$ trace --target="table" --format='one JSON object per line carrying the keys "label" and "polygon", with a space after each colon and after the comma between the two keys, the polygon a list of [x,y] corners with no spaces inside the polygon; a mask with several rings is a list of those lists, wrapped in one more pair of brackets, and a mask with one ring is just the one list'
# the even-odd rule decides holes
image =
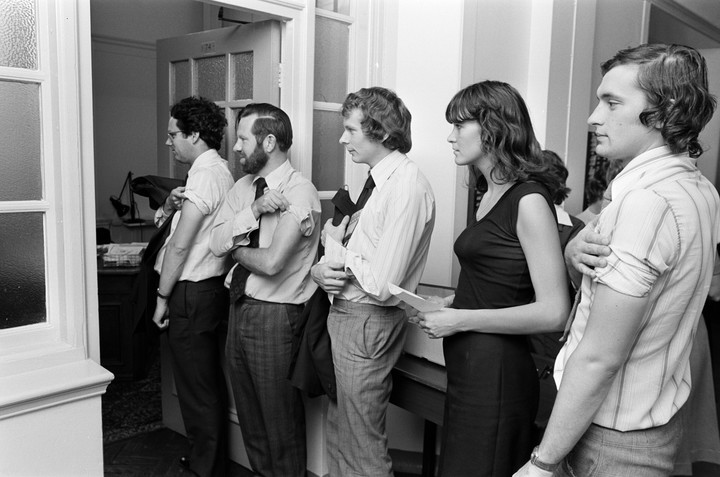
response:
{"label": "table", "polygon": [[442,366],[424,359],[406,353],[401,356],[392,372],[393,380],[393,390],[390,398],[390,402],[406,410],[422,417],[425,421],[424,427],[422,477],[432,477],[435,473],[437,426],[443,424],[443,418],[447,380],[445,368]]}
{"label": "table", "polygon": [[140,379],[146,376],[150,362],[149,358],[153,351],[153,344],[158,336],[149,334],[143,324],[137,322],[144,317],[145,308],[144,300],[139,300],[138,279],[141,274],[141,267],[105,267],[98,259],[98,290],[100,345],[101,365],[113,373],[116,380],[129,380]]}

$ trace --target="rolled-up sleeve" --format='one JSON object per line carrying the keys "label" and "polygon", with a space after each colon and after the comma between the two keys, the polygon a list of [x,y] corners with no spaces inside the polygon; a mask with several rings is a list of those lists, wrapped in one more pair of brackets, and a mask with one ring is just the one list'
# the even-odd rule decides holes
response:
{"label": "rolled-up sleeve", "polygon": [[225,256],[239,246],[243,246],[249,243],[248,234],[259,228],[259,222],[254,216],[250,207],[243,204],[243,188],[248,188],[248,184],[243,184],[241,180],[229,191],[219,208],[213,224],[210,236],[210,249],[215,256]]}
{"label": "rolled-up sleeve", "polygon": [[610,240],[611,255],[607,257],[607,266],[596,270],[596,279],[616,291],[631,296],[642,297],[648,294],[658,278],[676,261],[679,253],[679,233],[676,218],[666,201],[651,191],[645,190],[637,190],[629,193],[617,203],[613,203],[610,207],[620,207],[616,214],[608,215],[616,222],[598,224],[604,229],[613,231]]}

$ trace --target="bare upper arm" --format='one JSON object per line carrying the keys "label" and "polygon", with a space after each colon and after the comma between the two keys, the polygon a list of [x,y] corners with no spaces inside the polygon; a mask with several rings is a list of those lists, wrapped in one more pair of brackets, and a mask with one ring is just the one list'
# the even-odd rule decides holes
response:
{"label": "bare upper arm", "polygon": [[614,368],[622,365],[625,361],[640,330],[649,302],[649,294],[642,297],[637,297],[623,294],[601,283],[597,285],[587,324],[582,338],[575,353],[591,361],[601,362]]}
{"label": "bare upper arm", "polygon": [[182,212],[172,238],[170,242],[177,248],[182,249],[189,249],[192,245],[205,217],[198,208],[190,200],[184,200],[182,207]]}
{"label": "bare upper arm", "polygon": [[560,303],[569,302],[567,290],[566,270],[562,256],[556,221],[544,198],[539,194],[530,194],[525,196],[520,200],[518,213],[517,232],[528,266],[536,296],[536,301],[551,301]]}

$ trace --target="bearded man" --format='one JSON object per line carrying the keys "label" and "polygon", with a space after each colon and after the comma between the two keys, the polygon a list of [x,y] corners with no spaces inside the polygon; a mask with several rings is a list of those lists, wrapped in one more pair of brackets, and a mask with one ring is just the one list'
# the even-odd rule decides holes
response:
{"label": "bearded man", "polygon": [[306,438],[304,408],[300,393],[287,379],[293,339],[304,304],[317,288],[310,276],[310,269],[315,261],[320,233],[320,200],[315,186],[292,167],[288,158],[288,151],[292,143],[292,127],[287,113],[270,104],[255,103],[244,107],[237,119],[237,141],[234,147],[246,175],[237,181],[220,207],[211,232],[210,248],[218,257],[231,254],[236,263],[224,282],[230,290],[230,310],[226,348],[226,359],[246,451],[253,471],[262,476],[304,476],[306,471]]}

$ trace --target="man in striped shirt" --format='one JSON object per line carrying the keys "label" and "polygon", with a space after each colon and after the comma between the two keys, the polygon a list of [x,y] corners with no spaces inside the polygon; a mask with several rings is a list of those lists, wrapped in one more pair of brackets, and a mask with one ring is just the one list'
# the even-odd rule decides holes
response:
{"label": "man in striped shirt", "polygon": [[569,475],[670,476],[682,431],[679,411],[687,399],[691,385],[689,358],[694,333],[709,288],[720,230],[720,201],[715,187],[698,171],[695,160],[702,152],[697,136],[713,115],[715,101],[708,92],[706,62],[697,51],[683,46],[643,45],[622,51],[602,65],[603,79],[597,91],[599,103],[587,122],[596,129],[597,154],[626,165],[609,187],[610,203],[603,209],[593,231],[607,238],[608,253],[592,271],[584,266],[580,301],[565,344],[555,363],[555,378],[560,388],[545,435],[528,464],[515,475],[548,476]]}
{"label": "man in striped shirt", "polygon": [[392,384],[391,371],[400,356],[405,338],[406,313],[398,307],[399,300],[388,292],[388,282],[412,291],[416,288],[425,266],[435,214],[434,197],[427,179],[405,155],[411,148],[410,124],[411,116],[401,99],[388,89],[373,87],[349,94],[342,107],[344,132],[340,139],[355,163],[368,164],[370,171],[364,192],[358,198],[360,210],[335,227],[328,220],[322,234],[325,256],[311,271],[313,278],[333,299],[327,323],[336,375],[337,403],[329,402],[327,440],[330,476],[335,477],[364,476],[392,476],[392,463],[388,453],[385,419]]}

